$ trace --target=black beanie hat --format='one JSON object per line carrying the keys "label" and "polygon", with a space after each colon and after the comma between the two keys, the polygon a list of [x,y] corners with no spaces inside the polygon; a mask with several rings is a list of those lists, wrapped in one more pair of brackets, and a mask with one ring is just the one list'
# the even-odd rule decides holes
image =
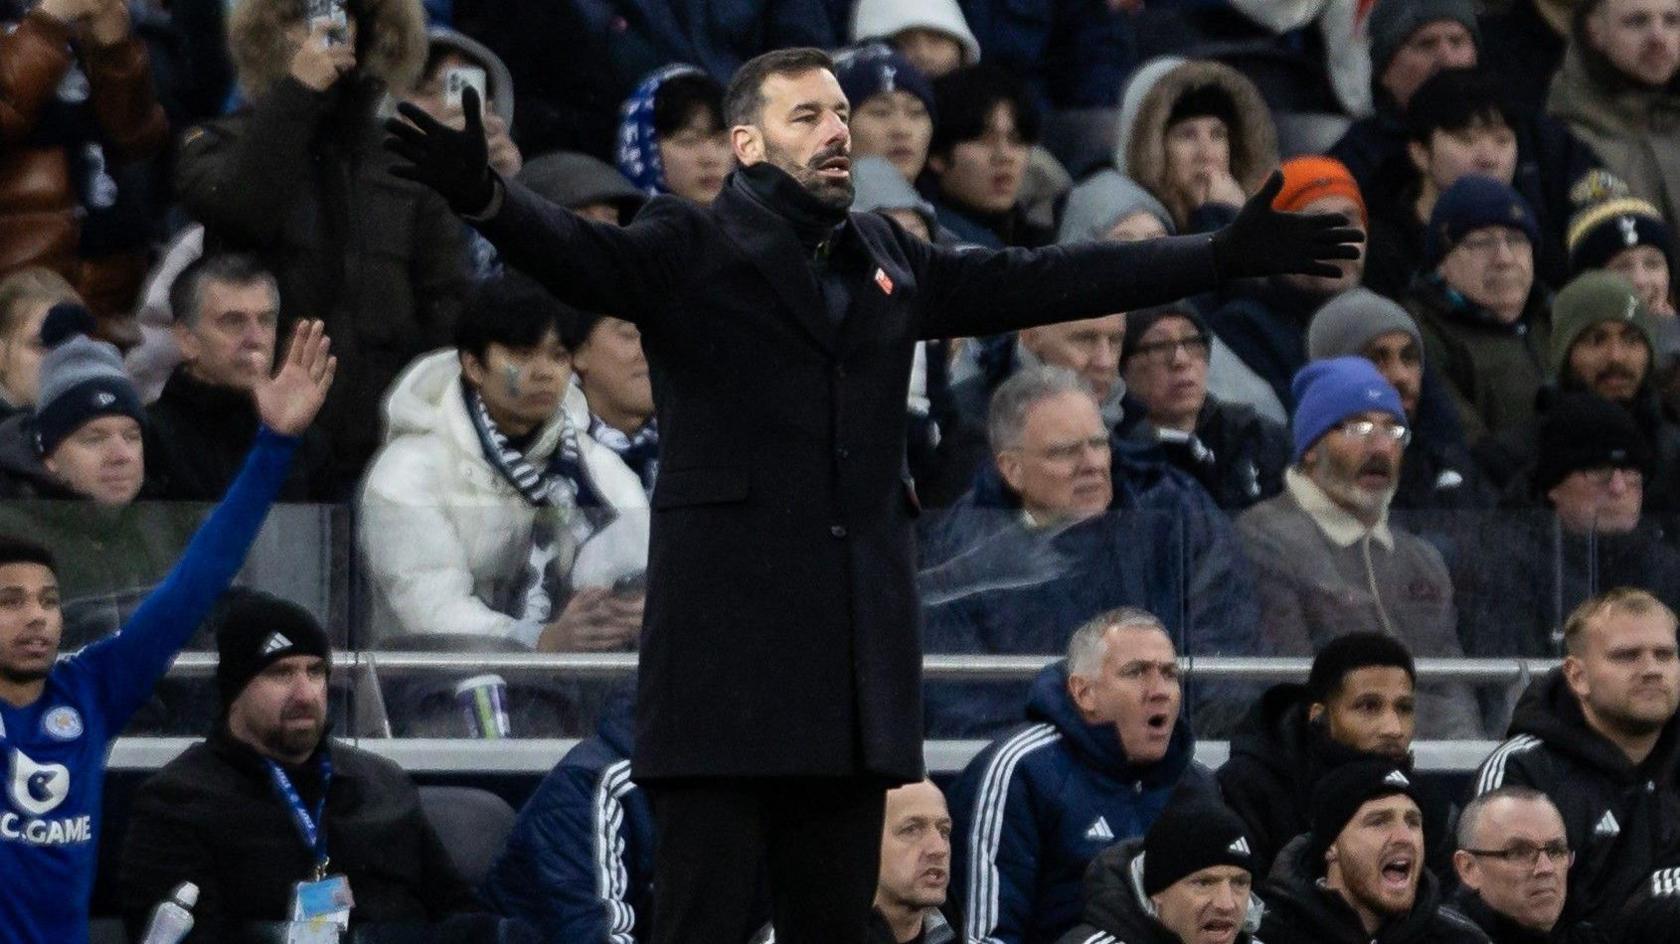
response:
{"label": "black beanie hat", "polygon": [[1535,495],[1542,498],[1554,487],[1574,472],[1607,467],[1636,469],[1648,473],[1652,461],[1651,450],[1631,414],[1622,407],[1589,393],[1569,392],[1558,396],[1541,421],[1538,453],[1533,475]]}
{"label": "black beanie hat", "polygon": [[1369,801],[1392,795],[1402,794],[1410,798],[1422,808],[1423,800],[1410,775],[1390,760],[1361,760],[1340,765],[1323,776],[1312,792],[1312,808],[1309,844],[1310,865],[1316,873],[1324,869],[1324,853],[1363,806]]}
{"label": "black beanie hat", "polygon": [[1125,319],[1125,330],[1120,358],[1123,363],[1135,355],[1144,335],[1158,322],[1167,317],[1179,317],[1188,320],[1200,334],[1211,338],[1211,332],[1205,320],[1192,306],[1182,303],[1171,303],[1135,310],[1127,313]]}
{"label": "black beanie hat", "polygon": [[1228,865],[1247,870],[1252,875],[1255,869],[1250,842],[1246,837],[1247,827],[1238,816],[1217,802],[1205,800],[1169,804],[1144,836],[1142,885],[1145,895],[1154,895],[1196,872],[1213,866]]}
{"label": "black beanie hat", "polygon": [[272,663],[289,656],[312,655],[327,659],[330,672],[330,644],[324,629],[309,612],[296,604],[265,593],[247,590],[233,590],[225,596],[212,617],[219,659],[216,674],[223,714],[251,680]]}
{"label": "black beanie hat", "polygon": [[1229,91],[1217,84],[1211,82],[1188,89],[1173,103],[1164,126],[1169,128],[1184,120],[1201,117],[1212,117],[1220,119],[1229,131],[1234,133],[1237,125],[1237,110],[1235,102]]}

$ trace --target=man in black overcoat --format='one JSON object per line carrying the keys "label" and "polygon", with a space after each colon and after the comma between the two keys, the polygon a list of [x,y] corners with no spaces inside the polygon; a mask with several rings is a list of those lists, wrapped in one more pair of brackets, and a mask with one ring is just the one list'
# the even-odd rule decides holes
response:
{"label": "man in black overcoat", "polygon": [[921,339],[990,334],[1139,307],[1208,291],[1225,279],[1283,272],[1334,273],[1326,263],[1358,252],[1342,217],[1277,214],[1269,206],[1282,178],[1273,179],[1228,228],[1213,235],[1000,252],[944,250],[917,239],[880,214],[850,212],[848,107],[825,53],[807,49],[771,52],[742,66],[725,97],[725,117],[740,167],[711,208],[656,197],[628,228],[590,222],[487,170],[473,102],[465,132],[454,132],[405,107],[387,145],[410,161],[396,172],[434,187],[495,244],[505,259],[578,308],[611,312],[638,325],[651,370],[663,456],[655,491],[633,772],[654,803],[656,830],[654,941],[716,944],[749,934],[756,881],[767,863],[777,938],[795,944],[862,941],[876,878],[885,789],[923,776],[919,629],[912,520],[919,509],[904,457],[907,389],[915,343]]}

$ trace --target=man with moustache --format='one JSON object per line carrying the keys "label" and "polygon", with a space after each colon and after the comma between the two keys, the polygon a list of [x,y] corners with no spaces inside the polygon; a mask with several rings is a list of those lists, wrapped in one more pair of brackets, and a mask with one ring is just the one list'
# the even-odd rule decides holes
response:
{"label": "man with moustache", "polygon": [[1059,939],[1059,944],[1251,944],[1264,907],[1252,891],[1254,877],[1259,871],[1250,850],[1252,845],[1244,821],[1216,802],[1184,802],[1170,806],[1143,837],[1121,842],[1100,854],[1087,872],[1083,922]]}
{"label": "man with moustache", "polygon": [[230,595],[214,618],[219,659],[215,676],[224,712],[211,736],[166,765],[135,793],[119,875],[125,921],[137,939],[153,906],[184,880],[198,885],[194,933],[204,940],[231,941],[253,922],[281,922],[290,918],[295,885],[341,875],[350,883],[354,922],[426,923],[479,908],[424,815],[416,789],[397,764],[326,736],[331,650],[326,633],[312,615],[293,603],[249,590]]}
{"label": "man with moustache", "polygon": [[[1526,786],[1544,793],[1560,810],[1573,860],[1569,868],[1567,900],[1559,923],[1566,928],[1589,922],[1617,941],[1617,928],[1625,905],[1650,883],[1653,873],[1680,865],[1680,795],[1675,786],[1676,761],[1680,756],[1680,732],[1674,718],[1680,699],[1680,671],[1674,610],[1644,590],[1619,588],[1581,603],[1570,615],[1563,629],[1566,656],[1561,666],[1534,680],[1518,702],[1506,742],[1485,760],[1475,782],[1479,796],[1506,786]],[[1646,906],[1661,911],[1671,899],[1651,899]]]}
{"label": "man with moustache", "polygon": [[789,940],[861,942],[876,882],[884,790],[923,777],[920,667],[911,521],[920,507],[905,475],[905,393],[917,339],[996,334],[1038,324],[1087,318],[1199,293],[1226,279],[1291,271],[1325,275],[1358,252],[1344,218],[1273,212],[1279,178],[1260,190],[1229,227],[1209,237],[1055,247],[1029,252],[958,251],[925,244],[880,215],[851,212],[849,110],[826,53],[786,48],[743,64],[725,96],[725,117],[739,168],[709,208],[656,197],[628,228],[590,222],[538,199],[489,171],[474,93],[465,98],[466,129],[456,132],[405,106],[388,143],[410,162],[394,170],[440,191],[496,244],[510,264],[539,276],[562,300],[636,323],[649,361],[663,454],[654,503],[634,774],[652,799],[658,821],[656,942],[725,940],[747,925],[762,863],[769,859],[775,930]]}
{"label": "man with moustache", "polygon": [[1313,829],[1284,848],[1261,895],[1268,908],[1258,935],[1267,944],[1486,944],[1488,937],[1466,917],[1442,904],[1439,881],[1424,865],[1423,852],[1427,841],[1417,788],[1410,776],[1388,761],[1372,760],[1346,765],[1329,774],[1313,792]]}
{"label": "man with moustache", "polygon": [[1460,814],[1454,868],[1461,884],[1453,904],[1485,931],[1495,944],[1595,944],[1602,939],[1594,929],[1582,925],[1569,934],[1557,928],[1566,900],[1566,879],[1573,856],[1560,812],[1546,795],[1528,787],[1508,786],[1475,797]]}
{"label": "man with moustache", "polygon": [[[1263,650],[1276,655],[1311,655],[1342,634],[1361,630],[1381,633],[1403,641],[1413,654],[1430,657],[1460,657],[1452,586],[1440,553],[1424,540],[1390,525],[1387,514],[1398,482],[1401,457],[1411,435],[1399,394],[1364,357],[1339,357],[1309,363],[1294,379],[1293,455],[1283,493],[1253,507],[1236,520],[1259,588]],[[1479,710],[1469,687],[1449,682],[1419,685],[1417,731],[1422,737],[1475,738],[1483,734]]]}

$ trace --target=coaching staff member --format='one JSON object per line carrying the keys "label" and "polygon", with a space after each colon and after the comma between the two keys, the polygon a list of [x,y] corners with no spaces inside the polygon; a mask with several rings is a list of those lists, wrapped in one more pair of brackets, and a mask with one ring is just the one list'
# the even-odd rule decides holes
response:
{"label": "coaching staff member", "polygon": [[635,322],[650,364],[663,461],[655,489],[633,773],[653,802],[656,822],[654,942],[716,942],[748,936],[759,865],[768,861],[776,937],[794,944],[862,942],[875,885],[886,788],[922,777],[918,611],[911,521],[918,508],[904,458],[907,383],[917,339],[980,335],[1110,313],[1208,291],[1225,279],[1288,273],[1335,274],[1331,260],[1355,257],[1357,235],[1340,216],[1299,216],[1270,209],[1282,179],[1275,176],[1227,228],[1214,235],[994,252],[936,249],[875,213],[851,213],[848,105],[824,52],[788,48],[743,64],[726,93],[725,118],[740,167],[710,208],[658,197],[626,228],[588,221],[489,171],[475,100],[465,103],[467,127],[454,132],[405,105],[387,144],[409,162],[394,171],[436,189],[495,244],[509,263],[542,281],[564,302]]}

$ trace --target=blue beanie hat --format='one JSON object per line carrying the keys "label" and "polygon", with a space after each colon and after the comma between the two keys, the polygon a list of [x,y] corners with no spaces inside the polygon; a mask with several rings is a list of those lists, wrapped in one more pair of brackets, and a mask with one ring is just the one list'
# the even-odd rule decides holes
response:
{"label": "blue beanie hat", "polygon": [[1527,201],[1510,186],[1491,177],[1467,174],[1450,186],[1438,199],[1431,214],[1426,239],[1426,259],[1429,267],[1433,269],[1462,238],[1474,230],[1492,226],[1502,226],[1523,231],[1531,243],[1537,245],[1540,239],[1538,224]]}
{"label": "blue beanie hat", "polygon": [[835,75],[853,111],[878,94],[902,91],[910,93],[923,103],[932,119],[936,114],[935,97],[931,83],[910,61],[885,43],[871,42],[841,52],[835,59]]}
{"label": "blue beanie hat", "polygon": [[1398,393],[1369,360],[1356,356],[1344,356],[1311,362],[1296,374],[1292,383],[1292,391],[1297,404],[1292,421],[1293,452],[1292,462],[1298,463],[1306,451],[1331,429],[1351,416],[1371,411],[1387,412],[1404,425],[1406,416]]}

